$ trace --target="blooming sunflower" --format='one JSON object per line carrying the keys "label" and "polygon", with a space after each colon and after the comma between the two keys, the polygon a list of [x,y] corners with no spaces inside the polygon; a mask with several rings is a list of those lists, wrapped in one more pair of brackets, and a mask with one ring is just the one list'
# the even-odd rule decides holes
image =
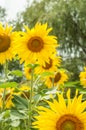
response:
{"label": "blooming sunflower", "polygon": [[41,106],[39,107],[38,108],[39,112],[38,110],[39,115],[34,117],[36,118],[36,121],[32,123],[34,127],[39,129],[40,130],[86,130],[86,110],[85,112],[86,106],[86,101],[82,102],[82,95],[77,96],[77,91],[75,96],[71,101],[70,94],[70,90],[68,90],[67,95],[67,102],[66,104],[65,99],[64,100],[63,94],[57,94],[58,96],[58,100],[54,99],[53,100],[52,98],[53,102],[47,101],[47,104],[48,102],[50,108],[46,108]]}
{"label": "blooming sunflower", "polygon": [[3,26],[0,22],[0,63],[3,64],[7,61],[5,60],[12,60],[13,56],[14,57],[13,50],[13,46],[14,44],[13,45],[14,38],[16,34],[17,33],[12,32],[12,27],[8,27],[8,25],[5,26],[7,27],[3,27]]}
{"label": "blooming sunflower", "polygon": [[80,73],[80,76],[79,74],[81,85],[83,85],[85,88],[86,86],[86,67],[84,67],[84,71]]}
{"label": "blooming sunflower", "polygon": [[65,81],[66,82],[68,79],[68,77],[65,71],[66,70],[58,70],[58,71],[54,73],[56,74],[52,77],[48,77],[45,82],[45,84],[50,88],[52,87],[52,83],[54,86],[58,86],[59,88],[59,85],[63,85]]}
{"label": "blooming sunflower", "polygon": [[56,52],[56,47],[58,46],[57,42],[56,37],[52,35],[48,35],[49,33],[52,29],[52,28],[47,29],[47,24],[42,24],[41,26],[41,23],[37,23],[34,28],[30,29],[26,26],[25,25],[26,32],[21,33],[22,36],[18,38],[18,44],[15,44],[15,50],[18,55],[20,59],[20,63],[24,62],[25,60],[26,64],[36,63],[37,60],[39,63],[40,64],[44,64],[44,62],[49,62],[49,58],[52,54],[52,52]]}
{"label": "blooming sunflower", "polygon": [[57,71],[57,70],[60,65],[61,61],[61,57],[59,56],[53,56],[53,55],[49,58],[49,62],[45,62],[45,65],[40,65],[35,68],[35,73],[40,74],[44,72],[53,72]]}

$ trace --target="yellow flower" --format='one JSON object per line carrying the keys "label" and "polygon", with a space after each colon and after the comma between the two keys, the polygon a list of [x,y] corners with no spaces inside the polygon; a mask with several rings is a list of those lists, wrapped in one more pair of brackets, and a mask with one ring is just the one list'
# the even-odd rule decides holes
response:
{"label": "yellow flower", "polygon": [[[6,88],[6,89],[2,88],[0,89],[0,108],[3,108],[3,102],[4,102],[4,108],[9,108],[15,105],[13,104],[12,99],[13,99],[13,91],[14,91],[14,88]],[[4,91],[5,91],[5,98],[4,98]],[[5,99],[5,100],[4,100]]]}
{"label": "yellow flower", "polygon": [[18,53],[20,60],[21,63],[25,61],[27,63],[25,64],[36,63],[37,60],[39,64],[44,64],[44,62],[49,62],[49,58],[52,54],[52,52],[56,52],[56,47],[58,46],[57,42],[56,37],[52,35],[48,35],[51,30],[52,30],[51,28],[47,29],[47,24],[40,25],[42,24],[38,23],[37,23],[34,28],[31,29],[31,30],[26,26],[25,25],[26,32],[21,33],[22,36],[18,38],[18,45],[16,42],[15,49],[16,53]]}
{"label": "yellow flower", "polygon": [[45,83],[50,89],[52,86],[52,85],[60,87],[58,86],[63,85],[64,85],[64,81],[65,83],[68,79],[68,77],[65,71],[66,70],[58,70],[53,77],[48,77],[45,82]]}
{"label": "yellow flower", "polygon": [[20,87],[21,95],[23,98],[29,98],[30,96],[30,87],[25,85],[26,86],[22,86]]}
{"label": "yellow flower", "polygon": [[86,130],[86,111],[85,113],[86,105],[86,101],[82,102],[82,95],[77,96],[77,93],[75,96],[71,101],[70,94],[70,90],[68,90],[67,95],[67,102],[66,104],[65,99],[64,100],[63,94],[57,94],[58,96],[58,100],[54,99],[53,100],[52,98],[53,102],[47,101],[48,105],[49,103],[49,108],[41,107],[43,106],[38,107],[39,112],[38,110],[39,115],[34,117],[37,119],[36,120],[33,124],[34,127],[39,129],[40,130]]}
{"label": "yellow flower", "polygon": [[45,65],[40,65],[35,68],[35,72],[36,74],[40,74],[44,72],[53,72],[57,71],[58,67],[60,66],[61,58],[61,57],[53,55],[49,58],[49,62],[45,62]]}
{"label": "yellow flower", "polygon": [[25,84],[22,84],[18,89],[18,91],[13,94],[16,95],[20,96],[24,98],[29,98],[30,96],[30,87]]}
{"label": "yellow flower", "polygon": [[20,88],[21,91],[29,91],[30,89],[30,87],[26,85],[22,85]]}
{"label": "yellow flower", "polygon": [[17,34],[12,32],[12,27],[8,27],[8,25],[5,26],[7,27],[3,27],[1,23],[0,24],[0,63],[3,64],[7,61],[5,60],[12,60],[12,59],[14,56],[13,51],[13,47],[14,43],[13,43],[15,35]]}
{"label": "yellow flower", "polygon": [[31,79],[31,68],[26,66],[24,68],[24,73],[25,77],[29,80]]}
{"label": "yellow flower", "polygon": [[80,78],[81,86],[82,84],[85,88],[86,86],[86,67],[84,67],[84,71],[81,72],[79,76]]}

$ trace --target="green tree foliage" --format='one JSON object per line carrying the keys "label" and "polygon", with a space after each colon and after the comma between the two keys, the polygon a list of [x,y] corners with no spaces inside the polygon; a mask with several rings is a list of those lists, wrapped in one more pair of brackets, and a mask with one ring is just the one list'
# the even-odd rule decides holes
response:
{"label": "green tree foliage", "polygon": [[3,9],[0,5],[0,22],[4,22],[6,15],[6,11],[4,7]]}

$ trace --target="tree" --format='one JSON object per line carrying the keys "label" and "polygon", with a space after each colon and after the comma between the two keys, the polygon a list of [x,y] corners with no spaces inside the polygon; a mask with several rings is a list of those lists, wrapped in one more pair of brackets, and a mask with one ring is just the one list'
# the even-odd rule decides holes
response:
{"label": "tree", "polygon": [[4,7],[3,9],[0,5],[0,22],[4,22],[5,20],[6,15],[6,11]]}

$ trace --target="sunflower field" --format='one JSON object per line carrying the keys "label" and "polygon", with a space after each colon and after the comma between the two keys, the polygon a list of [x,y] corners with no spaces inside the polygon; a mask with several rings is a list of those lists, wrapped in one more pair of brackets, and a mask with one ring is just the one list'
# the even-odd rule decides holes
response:
{"label": "sunflower field", "polygon": [[[61,66],[63,58],[60,55],[59,57],[58,48],[60,45],[56,36],[50,34],[53,28],[48,28],[48,23],[43,23],[37,22],[34,27],[30,28],[26,25],[22,26],[24,31],[13,31],[13,27],[8,25],[9,24],[4,24],[0,23],[0,65],[2,66],[0,78],[0,130],[86,130],[86,94],[85,96],[86,90],[86,67],[84,66],[83,70],[79,74],[79,81],[71,81],[69,71]],[[17,61],[21,67],[21,69],[16,69],[15,68]],[[10,70],[10,64],[13,64],[13,68],[12,66]]]}

